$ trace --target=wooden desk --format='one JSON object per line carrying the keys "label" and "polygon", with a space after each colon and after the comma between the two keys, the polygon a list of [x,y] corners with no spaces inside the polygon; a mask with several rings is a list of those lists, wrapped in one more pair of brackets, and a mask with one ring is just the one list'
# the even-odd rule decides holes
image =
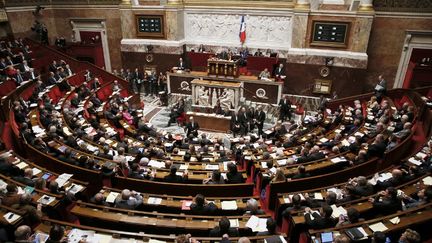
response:
{"label": "wooden desk", "polygon": [[231,117],[217,116],[214,114],[210,114],[191,112],[187,112],[186,116],[188,121],[189,117],[193,116],[195,121],[199,124],[200,128],[200,130],[205,130],[215,132],[221,132],[225,133],[229,131],[230,131],[230,127]]}
{"label": "wooden desk", "polygon": [[230,77],[235,78],[239,76],[238,60],[226,60],[214,58],[211,58],[207,60],[207,65],[208,67],[207,72],[209,76],[216,75],[214,76],[225,77]]}

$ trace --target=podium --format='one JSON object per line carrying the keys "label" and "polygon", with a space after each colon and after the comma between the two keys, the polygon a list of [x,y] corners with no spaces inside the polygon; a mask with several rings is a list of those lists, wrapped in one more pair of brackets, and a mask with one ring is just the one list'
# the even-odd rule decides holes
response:
{"label": "podium", "polygon": [[235,78],[239,77],[239,71],[238,60],[226,60],[214,58],[211,58],[207,60],[207,71],[209,76],[214,76],[230,78]]}

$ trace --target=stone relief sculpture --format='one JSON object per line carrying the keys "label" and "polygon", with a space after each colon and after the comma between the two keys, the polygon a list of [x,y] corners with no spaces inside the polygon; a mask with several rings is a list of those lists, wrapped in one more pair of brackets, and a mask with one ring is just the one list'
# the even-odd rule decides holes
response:
{"label": "stone relief sculpture", "polygon": [[235,94],[234,90],[225,88],[220,97],[219,98],[221,106],[224,110],[226,108],[231,109],[233,103],[234,105],[235,103]]}
{"label": "stone relief sculpture", "polygon": [[203,106],[209,106],[209,90],[206,90],[204,86],[199,86],[196,88],[196,92],[198,103],[198,105]]}
{"label": "stone relief sculpture", "polygon": [[[185,17],[185,35],[187,40],[196,41],[204,43],[209,42],[217,42],[222,44],[227,43],[239,43],[238,34],[240,23],[241,15],[235,14],[229,14],[225,13],[221,14],[195,13],[187,13]],[[247,27],[247,45],[265,45],[269,46],[274,45],[280,47],[281,44],[289,46],[291,42],[291,16],[274,16],[252,15],[246,15],[245,19]]]}

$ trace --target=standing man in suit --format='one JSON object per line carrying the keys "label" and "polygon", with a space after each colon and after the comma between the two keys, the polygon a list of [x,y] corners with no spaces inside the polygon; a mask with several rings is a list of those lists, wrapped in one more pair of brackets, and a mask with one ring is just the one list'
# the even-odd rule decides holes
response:
{"label": "standing man in suit", "polygon": [[277,68],[276,67],[275,73],[275,77],[276,81],[277,81],[281,82],[285,80],[286,77],[284,65],[281,62]]}
{"label": "standing man in suit", "polygon": [[177,67],[179,71],[180,70],[185,70],[186,69],[186,65],[184,61],[183,62],[183,58],[179,58],[179,62]]}
{"label": "standing man in suit", "polygon": [[263,132],[263,128],[264,122],[266,118],[266,115],[264,111],[263,110],[262,106],[258,106],[255,118],[255,123],[258,129],[258,136],[261,136]]}
{"label": "standing man in suit", "polygon": [[140,94],[141,92],[141,86],[143,78],[143,73],[139,72],[138,68],[135,68],[135,70],[133,74],[133,79],[135,86],[137,90],[137,93]]}
{"label": "standing man in suit", "polygon": [[250,121],[249,120],[247,115],[246,108],[242,106],[240,116],[240,121],[242,129],[241,130],[241,135],[246,135],[248,131]]}
{"label": "standing man in suit", "polygon": [[381,103],[382,97],[384,95],[386,95],[387,86],[387,82],[386,81],[383,77],[383,75],[379,75],[378,80],[379,81],[377,85],[376,85],[374,90],[377,97],[378,104],[379,103]]}
{"label": "standing man in suit", "polygon": [[288,97],[287,95],[283,97],[285,98],[279,101],[280,115],[279,120],[284,121],[285,121],[287,117],[289,121],[290,119],[291,121],[291,102]]}
{"label": "standing man in suit", "polygon": [[237,111],[235,111],[235,112],[231,118],[231,130],[235,138],[238,133],[242,133],[241,119]]}
{"label": "standing man in suit", "polygon": [[191,133],[194,137],[196,137],[198,136],[199,125],[194,120],[192,115],[189,119],[190,122],[186,124],[186,134],[188,138]]}

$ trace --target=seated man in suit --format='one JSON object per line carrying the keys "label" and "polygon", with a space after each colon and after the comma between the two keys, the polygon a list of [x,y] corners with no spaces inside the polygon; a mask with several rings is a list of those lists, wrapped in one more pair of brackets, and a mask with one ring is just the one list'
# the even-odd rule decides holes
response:
{"label": "seated man in suit", "polygon": [[292,214],[290,213],[293,212],[301,210],[305,208],[305,206],[302,206],[301,199],[300,195],[298,194],[294,194],[291,200],[291,206],[287,207],[282,213],[282,216],[287,217]]}
{"label": "seated man in suit", "polygon": [[398,169],[393,169],[391,173],[392,175],[392,177],[382,182],[380,181],[377,182],[376,187],[379,190],[383,190],[389,187],[394,187],[398,186],[402,184],[406,181],[406,176],[402,170]]}
{"label": "seated man in suit", "polygon": [[305,211],[305,218],[306,224],[309,228],[314,229],[320,229],[331,228],[335,226],[337,222],[331,217],[333,212],[333,210],[330,206],[326,205],[321,208],[320,213],[314,212],[312,214],[312,210],[310,208],[306,208]]}
{"label": "seated man in suit", "polygon": [[367,153],[367,157],[369,158],[374,157],[378,157],[382,158],[383,157],[387,146],[385,142],[384,137],[382,134],[378,134],[375,139],[373,143],[368,147]]}
{"label": "seated man in suit", "polygon": [[275,70],[275,80],[279,82],[285,81],[286,76],[285,71],[284,65],[281,62],[278,67]]}
{"label": "seated man in suit", "polygon": [[296,175],[293,176],[292,179],[299,179],[309,177],[310,175],[311,174],[307,173],[305,167],[302,165],[301,165],[296,169],[298,170]]}
{"label": "seated man in suit", "polygon": [[131,210],[136,208],[143,203],[143,197],[139,194],[137,192],[128,190],[129,189],[124,189],[121,194],[121,198],[117,198],[115,202],[115,207],[120,208],[126,209],[130,209]]}
{"label": "seated man in suit", "polygon": [[14,180],[18,182],[22,183],[28,186],[34,187],[34,183],[35,185],[33,178],[33,170],[30,168],[28,168],[24,170],[24,174],[23,176],[19,176],[13,177]]}
{"label": "seated man in suit", "polygon": [[358,198],[372,195],[374,193],[374,189],[372,184],[368,183],[367,179],[363,176],[358,176],[360,177],[354,178],[355,179],[349,181],[347,187],[346,185],[346,190],[350,192],[351,195]]}
{"label": "seated man in suit", "polygon": [[190,209],[191,213],[201,215],[207,215],[216,211],[217,210],[217,206],[212,202],[209,203],[202,194],[197,194],[194,199],[194,202],[190,205]]}
{"label": "seated man in suit", "polygon": [[219,225],[212,229],[209,234],[210,237],[221,237],[225,234],[229,234],[227,235],[231,237],[235,237],[239,236],[239,231],[235,228],[231,228],[229,219],[226,217],[222,217],[220,221],[219,220]]}
{"label": "seated man in suit", "polygon": [[382,214],[385,215],[396,213],[397,211],[402,210],[402,203],[400,198],[398,198],[397,191],[398,190],[393,187],[389,187],[384,191],[379,192],[375,198],[370,198],[369,201],[372,202],[374,208],[376,213]]}
{"label": "seated man in suit", "polygon": [[164,177],[164,182],[175,183],[180,183],[184,182],[187,177],[187,171],[184,172],[182,176],[176,174],[177,172],[177,167],[174,165],[172,165],[170,169],[170,173]]}
{"label": "seated man in suit", "polygon": [[189,121],[186,125],[185,131],[188,138],[191,134],[195,137],[199,136],[198,135],[198,132],[199,128],[200,128],[198,123],[194,121],[193,116],[190,116]]}

